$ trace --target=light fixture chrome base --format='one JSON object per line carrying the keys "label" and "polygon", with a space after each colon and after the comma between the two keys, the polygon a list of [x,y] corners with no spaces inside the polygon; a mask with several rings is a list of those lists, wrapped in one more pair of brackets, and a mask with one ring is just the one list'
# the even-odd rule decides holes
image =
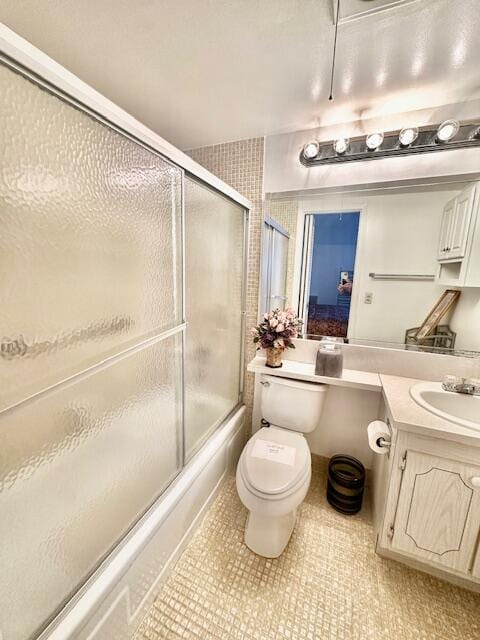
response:
{"label": "light fixture chrome base", "polygon": [[437,140],[438,129],[443,125],[438,125],[420,128],[417,137],[411,144],[404,146],[399,141],[400,130],[386,133],[381,144],[375,149],[368,149],[365,136],[350,138],[348,149],[341,154],[336,153],[333,146],[336,141],[327,141],[323,143],[319,143],[317,156],[306,158],[302,150],[300,154],[300,161],[304,166],[309,167],[327,164],[365,160],[372,160],[380,158],[465,148],[480,146],[480,128],[478,122],[464,122],[459,125],[458,131],[453,138],[448,141]]}

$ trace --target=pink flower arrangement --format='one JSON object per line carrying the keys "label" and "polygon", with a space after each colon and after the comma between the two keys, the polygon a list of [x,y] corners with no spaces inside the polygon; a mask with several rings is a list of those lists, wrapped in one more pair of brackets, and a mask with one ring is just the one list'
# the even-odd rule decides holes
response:
{"label": "pink flower arrangement", "polygon": [[300,331],[303,323],[298,317],[292,307],[282,311],[275,309],[269,313],[265,313],[262,322],[251,330],[254,343],[257,344],[257,349],[280,348],[280,349],[291,348],[296,348],[291,339],[298,337]]}

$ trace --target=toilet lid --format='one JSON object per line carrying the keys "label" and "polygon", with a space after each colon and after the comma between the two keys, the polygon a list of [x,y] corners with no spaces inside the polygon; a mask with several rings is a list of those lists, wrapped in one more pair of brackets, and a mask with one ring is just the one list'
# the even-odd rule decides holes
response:
{"label": "toilet lid", "polygon": [[266,494],[275,494],[287,491],[300,481],[305,474],[311,463],[310,451],[306,440],[301,434],[283,429],[272,427],[258,430],[247,444],[242,461],[242,471],[247,482],[255,489]]}

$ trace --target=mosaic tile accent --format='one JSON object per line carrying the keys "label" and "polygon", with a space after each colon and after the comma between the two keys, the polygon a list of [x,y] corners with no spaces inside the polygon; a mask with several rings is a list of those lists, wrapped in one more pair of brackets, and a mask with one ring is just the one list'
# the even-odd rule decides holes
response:
{"label": "mosaic tile accent", "polygon": [[297,307],[297,301],[292,301],[292,291],[294,275],[295,249],[297,226],[298,200],[273,200],[265,204],[266,213],[273,218],[288,232],[290,236],[288,248],[287,267],[286,306]]}
{"label": "mosaic tile accent", "polygon": [[255,555],[243,543],[246,512],[237,496],[234,476],[228,478],[202,524],[196,532],[137,632],[134,640],[241,640],[456,640],[474,640],[480,638],[480,596],[393,561],[380,558],[374,552],[371,516],[368,500],[361,513],[355,516],[342,516],[328,506],[325,496],[326,475],[324,463],[315,458],[311,488],[301,508],[299,519],[286,551],[277,559],[266,559]]}
{"label": "mosaic tile accent", "polygon": [[[254,138],[190,150],[186,152],[196,161],[232,187],[252,202],[252,209],[250,214],[249,237],[249,256],[247,270],[246,321],[246,348],[245,359],[247,364],[254,356],[255,350],[249,332],[250,327],[257,323],[258,309],[261,239],[263,215],[264,139],[264,138]],[[249,426],[253,404],[254,375],[246,372],[244,394],[244,399],[247,409],[247,425]]]}

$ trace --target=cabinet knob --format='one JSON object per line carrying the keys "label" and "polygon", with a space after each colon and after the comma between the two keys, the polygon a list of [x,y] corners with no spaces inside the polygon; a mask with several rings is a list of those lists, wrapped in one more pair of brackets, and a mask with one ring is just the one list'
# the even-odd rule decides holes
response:
{"label": "cabinet knob", "polygon": [[472,486],[477,488],[480,487],[480,476],[474,476],[470,478],[470,482]]}

